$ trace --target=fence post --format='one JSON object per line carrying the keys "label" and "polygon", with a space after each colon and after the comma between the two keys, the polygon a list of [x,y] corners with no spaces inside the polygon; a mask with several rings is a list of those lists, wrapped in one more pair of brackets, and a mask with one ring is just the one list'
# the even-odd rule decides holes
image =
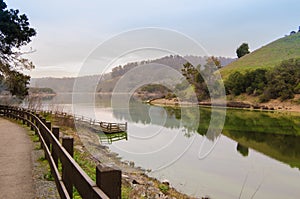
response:
{"label": "fence post", "polygon": [[46,121],[46,119],[42,117],[43,118],[40,118],[41,121],[44,125]]}
{"label": "fence post", "polygon": [[40,128],[38,118],[39,120],[39,114],[35,114],[35,116],[33,116],[33,121],[37,128],[35,128],[35,134],[37,134],[37,133]]}
{"label": "fence post", "polygon": [[31,125],[31,130],[34,130],[34,125],[33,127],[34,123],[34,115],[33,117],[34,112],[33,111],[29,112],[31,113],[30,116],[30,120],[32,124]]}
{"label": "fence post", "polygon": [[25,120],[26,122],[25,118],[24,109],[21,114],[22,116],[22,124],[25,125]]}
{"label": "fence post", "polygon": [[30,125],[30,121],[29,123],[30,117],[27,111],[25,111],[25,119],[26,117],[25,123],[27,126],[28,128]]}
{"label": "fence post", "polygon": [[50,121],[46,121],[45,124],[47,128],[51,131],[51,122]]}
{"label": "fence post", "polygon": [[[52,152],[51,150],[52,156],[56,165],[57,168],[58,166],[58,157],[57,152],[55,146],[57,146],[52,144]],[[59,139],[59,127],[53,126],[52,128],[52,132],[54,136],[55,136],[58,141]]]}
{"label": "fence post", "polygon": [[62,139],[62,144],[63,146],[72,157],[73,157],[74,152],[73,147],[73,141],[74,141],[73,137],[69,136],[64,136]]}
{"label": "fence post", "polygon": [[121,199],[121,170],[116,170],[110,167],[106,167],[99,165],[96,168],[96,183],[97,185],[109,198],[114,199]]}
{"label": "fence post", "polygon": [[[68,193],[71,199],[73,195],[73,185],[72,181],[70,177],[72,174],[71,168],[66,168],[66,165],[62,165],[62,179],[64,183]],[[73,157],[74,150],[73,147],[73,137],[66,136],[62,138],[62,145],[71,156]]]}
{"label": "fence post", "polygon": [[[37,112],[36,115],[35,120],[35,124],[40,131],[40,121],[39,123],[40,116]],[[36,131],[36,133],[37,133],[37,132]]]}
{"label": "fence post", "polygon": [[48,131],[46,130],[49,129],[47,130],[51,131],[51,122],[50,121],[46,121],[45,124],[47,128],[44,133],[45,137],[44,139],[45,139],[48,149],[50,150],[50,143],[49,136],[51,135],[48,135]]}

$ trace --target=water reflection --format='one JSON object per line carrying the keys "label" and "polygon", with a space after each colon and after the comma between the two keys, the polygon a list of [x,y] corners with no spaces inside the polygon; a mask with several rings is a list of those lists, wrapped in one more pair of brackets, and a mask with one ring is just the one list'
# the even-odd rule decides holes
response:
{"label": "water reflection", "polygon": [[[245,132],[258,132],[272,134],[295,135],[300,135],[300,116],[297,114],[289,113],[253,111],[233,110],[227,110],[225,126],[223,127],[216,124],[215,128],[221,128],[225,130],[229,130]],[[167,112],[165,127],[170,128],[175,128],[177,129],[183,126],[187,131],[187,133],[192,133],[196,132],[201,135],[205,135],[208,129],[211,119],[212,111],[210,108],[190,107],[172,108],[174,107],[157,107],[157,116],[158,118],[161,112]],[[127,109],[117,110],[112,110],[115,117],[121,120],[131,121],[144,124],[156,124],[149,116],[149,111],[153,106],[146,104],[134,102],[129,105],[129,115]],[[225,110],[221,109],[219,110],[215,110],[215,115],[220,114]],[[200,112],[200,118],[198,121],[199,115],[195,115]],[[195,123],[196,120],[199,123]]]}
{"label": "water reflection", "polygon": [[[250,111],[236,110],[226,110],[226,119],[224,127],[218,125],[216,120],[214,127],[223,129],[222,134],[231,139],[237,142],[236,150],[246,158],[249,154],[249,147],[257,151],[293,167],[300,168],[300,145],[296,143],[300,143],[300,115],[296,113]],[[158,126],[162,126],[173,131],[181,130],[186,138],[192,138],[196,134],[202,135],[213,141],[220,135],[212,133],[207,134],[208,128],[210,123],[212,112],[210,108],[188,107],[182,108],[164,107],[157,107],[134,101],[130,102],[128,109],[112,109],[112,114],[115,119],[121,121],[129,121],[133,124],[138,124]],[[87,98],[95,97],[95,105],[99,110],[103,108],[110,108],[111,104],[111,95],[83,95],[80,93],[73,95],[73,97],[78,98],[78,102],[84,104]],[[42,103],[50,108],[58,104],[63,108],[67,104],[72,104],[72,99],[72,93],[60,94],[53,97],[43,99]],[[221,109],[214,112],[215,115],[221,114],[223,110]],[[105,115],[103,111],[101,113]]]}
{"label": "water reflection", "polygon": [[[190,107],[181,108],[159,107],[132,101],[125,109],[111,107],[109,95],[97,96],[74,94],[78,99],[77,114],[88,116],[103,121],[128,122],[128,140],[124,139],[114,142],[105,136],[102,143],[110,143],[109,148],[126,160],[134,161],[136,165],[141,166],[146,169],[151,169],[150,175],[159,179],[168,179],[174,187],[186,193],[199,197],[207,194],[214,198],[250,198],[256,193],[255,198],[295,198],[299,197],[300,161],[300,114],[273,112],[269,112],[234,110],[227,110],[226,120],[224,128],[218,122],[218,114],[222,115],[222,109],[214,110],[213,114],[216,119],[210,133],[207,133],[212,119],[212,110],[208,108]],[[211,144],[217,139],[219,140],[211,155],[204,159],[199,160],[199,148],[202,141],[207,138]],[[68,97],[56,96],[56,103],[72,104],[71,93]],[[84,100],[89,97],[95,97],[95,104],[89,104]],[[214,134],[213,129],[222,129],[222,135]]]}
{"label": "water reflection", "polygon": [[287,164],[293,167],[300,169],[300,136],[288,135],[270,134],[266,134],[254,132],[246,133],[248,132],[234,131],[223,131],[223,134],[232,139],[238,142],[237,149],[242,155],[247,156],[248,154],[248,148],[251,148],[270,157]]}
{"label": "water reflection", "polygon": [[[237,150],[242,156],[247,157],[249,154],[249,147],[277,160],[285,163],[293,167],[300,168],[300,145],[296,143],[300,143],[300,129],[299,125],[300,117],[298,114],[288,113],[278,113],[254,111],[231,110],[227,110],[226,121],[222,133],[229,138],[237,142]],[[207,134],[208,128],[210,123],[212,111],[208,108],[190,107],[181,108],[165,107],[155,107],[141,103],[134,102],[129,105],[129,110],[125,109],[119,110],[113,110],[113,116],[121,120],[131,121],[135,123],[158,125],[161,125],[170,129],[183,129],[185,137],[191,137],[196,133],[206,136],[206,138],[213,141],[219,136],[213,133]],[[163,113],[166,121],[161,124],[161,119],[153,120],[153,118],[162,118]],[[214,128],[222,128],[221,126],[215,125]],[[195,115],[200,112],[200,119],[198,119],[199,115]],[[225,110],[220,109],[215,112],[221,111],[220,112]],[[151,111],[152,116],[148,115]]]}
{"label": "water reflection", "polygon": [[98,133],[99,139],[102,144],[112,144],[114,142],[122,140],[128,140],[127,132],[122,132],[118,133],[114,133],[108,134],[102,133]]}

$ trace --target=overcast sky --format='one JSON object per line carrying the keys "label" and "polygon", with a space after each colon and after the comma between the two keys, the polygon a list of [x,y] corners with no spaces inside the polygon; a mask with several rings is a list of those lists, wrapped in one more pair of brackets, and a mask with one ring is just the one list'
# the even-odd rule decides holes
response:
{"label": "overcast sky", "polygon": [[[37,31],[37,35],[29,46],[37,51],[28,56],[37,67],[29,73],[33,77],[39,77],[54,76],[58,77],[69,76],[76,76],[83,63],[87,58],[100,44],[118,34],[135,29],[147,27],[154,27],[175,30],[197,41],[205,50],[208,55],[236,57],[235,49],[243,42],[247,42],[252,51],[295,30],[300,26],[300,0],[294,0],[179,0],[135,0],[129,1],[103,0],[53,0],[49,1],[33,0],[20,1],[14,0],[5,0],[9,8],[18,9],[27,15],[31,24]],[[149,58],[154,57],[149,54]]]}

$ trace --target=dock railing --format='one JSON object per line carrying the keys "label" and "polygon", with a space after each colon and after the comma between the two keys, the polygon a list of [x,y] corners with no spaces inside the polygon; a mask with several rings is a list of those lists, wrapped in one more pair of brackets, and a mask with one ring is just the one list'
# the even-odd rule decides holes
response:
{"label": "dock railing", "polygon": [[[35,112],[23,108],[0,105],[0,116],[2,116],[20,121],[32,129],[39,138],[41,144],[41,148],[44,150],[45,156],[50,166],[51,172],[55,180],[56,186],[59,194],[62,199],[68,199],[73,197],[73,187],[75,187],[82,198],[92,199],[101,198],[106,199],[110,198],[117,199],[121,199],[121,172],[122,171],[99,164],[96,168],[96,182],[93,181],[82,169],[73,158],[73,138],[64,136],[62,138],[62,143],[60,143],[59,138],[60,138],[59,127],[51,126],[51,122],[45,120],[42,116]],[[62,172],[59,171],[59,166],[62,166]]]}
{"label": "dock railing", "polygon": [[113,133],[126,132],[127,130],[127,123],[117,123],[103,122],[99,122],[101,130],[106,133]]}

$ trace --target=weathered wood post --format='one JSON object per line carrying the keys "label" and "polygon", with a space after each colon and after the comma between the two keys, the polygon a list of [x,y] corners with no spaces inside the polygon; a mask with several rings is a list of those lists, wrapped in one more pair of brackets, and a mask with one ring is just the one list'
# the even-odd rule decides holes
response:
{"label": "weathered wood post", "polygon": [[43,124],[47,123],[46,122],[46,119],[42,117],[40,119]]}
{"label": "weathered wood post", "polygon": [[26,110],[22,110],[21,116],[22,114],[22,124],[25,125],[25,121],[26,121],[25,117],[25,113],[23,112]]}
{"label": "weathered wood post", "polygon": [[96,183],[97,185],[109,198],[114,199],[121,199],[121,170],[117,170],[110,167],[106,167],[101,165],[98,165],[96,168]]}
{"label": "weathered wood post", "polygon": [[34,115],[33,117],[34,112],[33,111],[29,112],[31,113],[30,116],[31,126],[31,130],[34,130],[34,125],[33,127],[34,123]]}
{"label": "weathered wood post", "polygon": [[[71,199],[73,195],[73,185],[72,181],[70,177],[72,174],[71,168],[66,168],[66,165],[63,164],[62,167],[62,179],[64,183],[68,193]],[[74,152],[73,145],[74,142],[73,137],[66,136],[62,138],[62,144],[63,146],[69,154],[73,157]]]}
{"label": "weathered wood post", "polygon": [[25,113],[26,115],[26,120],[27,118],[26,123],[26,124],[29,128],[30,124],[30,116],[29,112],[26,111]]}
{"label": "weathered wood post", "polygon": [[[40,119],[40,115],[37,113],[36,112],[35,124],[39,130],[40,128],[40,122],[37,120]],[[37,130],[36,128],[35,134],[37,134]]]}
{"label": "weathered wood post", "polygon": [[[58,158],[57,151],[55,150],[58,150],[54,147],[56,147],[56,145],[52,145],[51,153],[56,166],[57,168],[58,166]],[[56,139],[59,140],[59,127],[53,126],[52,128],[52,132]]]}
{"label": "weathered wood post", "polygon": [[45,141],[47,146],[48,146],[47,143],[48,143],[46,139],[47,139],[46,134],[46,125],[45,127],[46,119],[43,117],[40,118],[41,122],[39,130],[40,128],[40,132],[42,136]]}
{"label": "weathered wood post", "polygon": [[40,122],[39,127],[41,134],[45,140],[44,136],[45,138],[44,134],[45,134],[44,124],[43,126],[44,123],[45,125],[46,119],[41,116],[40,117],[41,124]]}
{"label": "weathered wood post", "polygon": [[[50,151],[50,140],[49,139],[50,135],[49,135],[47,130],[45,128],[45,137],[44,138],[48,148]],[[51,122],[50,121],[46,121],[45,124],[48,130],[51,131]]]}

